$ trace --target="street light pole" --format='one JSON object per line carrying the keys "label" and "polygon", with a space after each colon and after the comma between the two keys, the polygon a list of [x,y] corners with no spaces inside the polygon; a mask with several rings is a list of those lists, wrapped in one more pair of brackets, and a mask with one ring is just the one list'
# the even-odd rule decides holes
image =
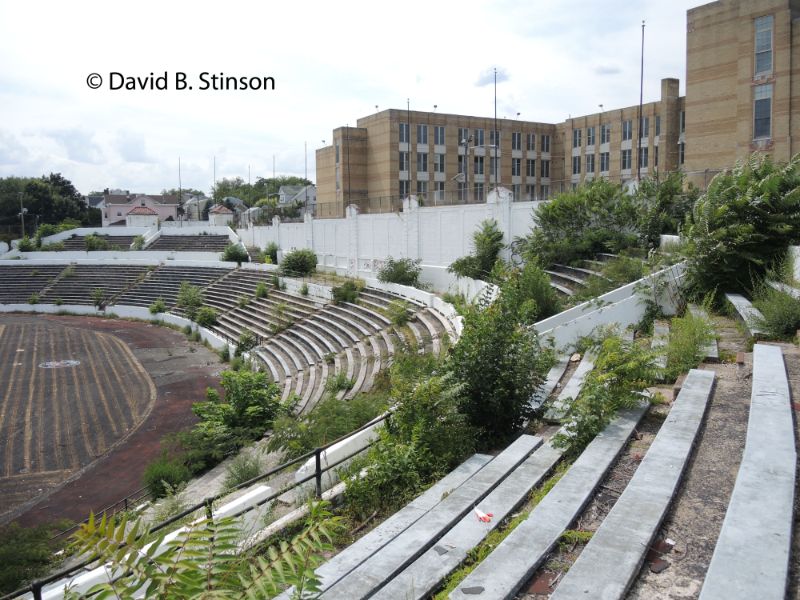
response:
{"label": "street light pole", "polygon": [[20,208],[20,216],[21,222],[22,238],[26,237],[25,236],[25,229],[24,216],[25,212],[23,206],[23,192],[19,192]]}

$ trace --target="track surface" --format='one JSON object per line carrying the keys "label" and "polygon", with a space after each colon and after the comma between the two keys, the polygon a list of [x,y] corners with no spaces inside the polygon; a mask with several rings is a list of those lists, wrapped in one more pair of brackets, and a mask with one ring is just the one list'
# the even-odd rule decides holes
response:
{"label": "track surface", "polygon": [[[215,383],[220,366],[215,355],[197,344],[189,344],[183,335],[168,329],[148,324],[86,317],[0,315],[0,512],[3,522],[15,517],[21,524],[33,524],[60,518],[82,520],[92,510],[100,510],[140,488],[145,465],[159,455],[161,438],[194,422],[190,404],[203,398],[206,387]],[[79,364],[48,363],[79,360]]]}

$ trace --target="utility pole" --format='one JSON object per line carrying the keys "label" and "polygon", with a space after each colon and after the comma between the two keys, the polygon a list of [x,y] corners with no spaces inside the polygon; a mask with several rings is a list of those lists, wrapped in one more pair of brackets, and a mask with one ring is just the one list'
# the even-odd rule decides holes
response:
{"label": "utility pole", "polygon": [[641,39],[641,52],[640,75],[640,96],[638,110],[637,143],[637,184],[640,180],[641,162],[642,115],[643,93],[643,66],[644,62],[643,58],[644,46],[645,21],[643,19],[641,27],[642,28]]}
{"label": "utility pole", "polygon": [[23,207],[23,192],[21,191],[19,192],[20,208],[20,214],[21,224],[22,238],[26,237],[25,236],[25,227],[24,218],[25,210]]}
{"label": "utility pole", "polygon": [[494,188],[496,192],[499,185],[498,176],[499,146],[499,133],[497,129],[497,70],[495,66],[494,71]]}

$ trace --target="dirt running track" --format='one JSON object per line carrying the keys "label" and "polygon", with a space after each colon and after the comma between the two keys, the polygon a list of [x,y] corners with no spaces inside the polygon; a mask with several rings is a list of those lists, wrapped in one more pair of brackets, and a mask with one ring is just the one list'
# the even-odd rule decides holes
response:
{"label": "dirt running track", "polygon": [[204,397],[206,387],[216,384],[221,366],[215,354],[173,330],[145,323],[85,317],[30,315],[0,315],[0,523],[13,519],[27,526],[65,517],[77,521],[139,489],[145,466],[160,454],[160,438],[195,422],[190,405]]}

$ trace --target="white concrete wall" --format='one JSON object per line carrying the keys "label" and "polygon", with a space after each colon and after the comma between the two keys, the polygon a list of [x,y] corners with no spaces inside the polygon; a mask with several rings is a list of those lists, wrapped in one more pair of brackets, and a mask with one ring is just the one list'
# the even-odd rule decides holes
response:
{"label": "white concrete wall", "polygon": [[793,275],[795,280],[800,281],[800,246],[795,246],[790,248],[790,255],[792,259],[793,263]]}

